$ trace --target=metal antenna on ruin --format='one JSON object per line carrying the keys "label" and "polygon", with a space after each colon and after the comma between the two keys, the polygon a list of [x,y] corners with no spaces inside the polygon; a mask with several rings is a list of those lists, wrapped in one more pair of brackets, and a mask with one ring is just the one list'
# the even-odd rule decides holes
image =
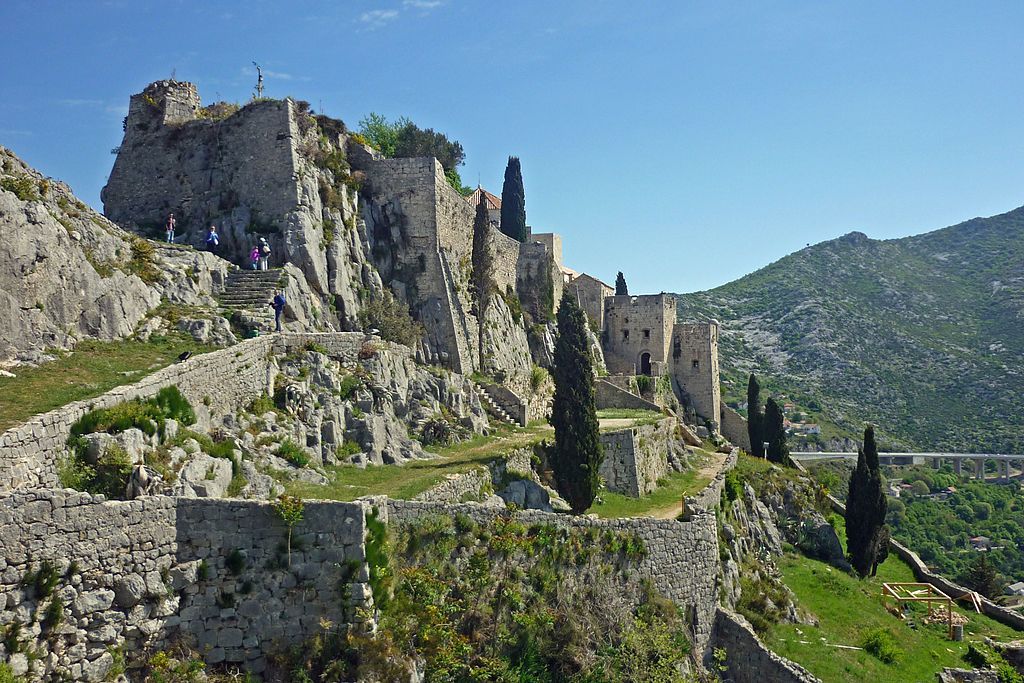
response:
{"label": "metal antenna on ruin", "polygon": [[263,76],[261,67],[254,61],[251,63],[256,67],[258,76],[255,92],[254,98],[259,99],[263,97]]}
{"label": "metal antenna on ruin", "polygon": [[176,68],[172,68],[172,72],[170,77],[170,81],[175,82],[176,78]]}

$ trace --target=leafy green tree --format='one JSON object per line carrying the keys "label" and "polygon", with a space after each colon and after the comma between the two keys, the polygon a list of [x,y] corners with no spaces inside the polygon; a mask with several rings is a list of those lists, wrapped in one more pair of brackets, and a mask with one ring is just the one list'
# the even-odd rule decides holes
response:
{"label": "leafy green tree", "polygon": [[465,155],[461,143],[451,140],[444,134],[430,129],[422,129],[411,122],[407,122],[398,131],[394,154],[397,158],[434,157],[439,161],[446,172],[454,170],[463,163]]}
{"label": "leafy green tree", "polygon": [[781,464],[788,464],[789,456],[787,441],[784,425],[784,418],[782,408],[770,397],[766,402],[763,420],[760,427],[762,437],[768,444],[767,458],[771,461]]}
{"label": "leafy green tree", "polygon": [[481,371],[484,367],[484,341],[485,317],[496,290],[496,284],[494,278],[494,257],[488,240],[489,226],[488,211],[485,196],[481,193],[480,199],[477,205],[473,229],[472,257],[471,255],[472,270],[471,283],[473,296],[476,304],[478,324],[478,347]]}
{"label": "leafy green tree", "polygon": [[368,142],[385,156],[390,158],[395,157],[400,131],[411,123],[407,118],[401,117],[392,123],[388,121],[386,117],[376,112],[372,112],[359,122],[359,132]]}
{"label": "leafy green tree", "polygon": [[626,282],[623,274],[620,270],[617,274],[615,285],[615,296],[624,295],[628,295],[628,290]]}
{"label": "leafy green tree", "polygon": [[599,470],[603,459],[596,409],[593,363],[589,346],[585,314],[567,288],[563,294],[557,316],[558,336],[555,346],[553,376],[555,387],[551,420],[555,433],[552,467],[559,492],[569,504],[574,514],[580,514],[590,507],[597,493],[600,481]]}
{"label": "leafy green tree", "polygon": [[851,475],[846,507],[847,549],[850,562],[861,577],[867,576],[877,561],[882,528],[885,522],[887,507],[879,465],[877,446],[875,442],[873,426],[869,424],[865,430],[863,447],[859,449],[857,466]]}
{"label": "leafy green tree", "polygon": [[391,292],[385,289],[380,297],[373,296],[364,303],[358,314],[358,318],[364,329],[368,331],[375,328],[383,339],[408,346],[415,346],[423,336],[424,332],[422,325],[411,317],[408,307],[394,297]]}
{"label": "leafy green tree", "polygon": [[763,435],[762,423],[764,418],[761,410],[760,395],[760,386],[755,375],[751,373],[748,380],[747,397],[747,419],[748,433],[751,449],[751,455],[764,458]]}
{"label": "leafy green tree", "polygon": [[987,553],[978,553],[978,557],[968,572],[961,577],[962,582],[969,588],[989,598],[996,596],[1001,591],[1002,585],[996,570],[988,561]]}
{"label": "leafy green tree", "polygon": [[285,523],[287,530],[287,558],[288,566],[291,567],[291,542],[293,529],[303,519],[304,507],[304,501],[297,497],[286,495],[282,495],[272,503],[272,507],[279,517]]}
{"label": "leafy green tree", "polygon": [[509,157],[505,172],[501,198],[501,229],[503,233],[521,242],[526,241],[526,226],[525,193],[521,171],[520,160],[516,157]]}

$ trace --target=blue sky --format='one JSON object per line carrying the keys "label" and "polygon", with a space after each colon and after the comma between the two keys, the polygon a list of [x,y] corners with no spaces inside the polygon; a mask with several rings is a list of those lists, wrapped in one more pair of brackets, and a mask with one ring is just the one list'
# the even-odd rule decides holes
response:
{"label": "blue sky", "polygon": [[129,96],[154,80],[172,76],[197,83],[203,100],[245,101],[253,91],[255,58],[267,70],[266,95],[295,97],[353,126],[371,110],[444,131],[465,145],[464,181],[499,192],[505,161],[510,153],[522,158],[529,219],[535,230],[562,233],[567,264],[611,282],[621,268],[633,293],[696,290],[723,284],[801,247],[858,229],[877,239],[914,234],[1024,205],[1024,40],[1024,2],[701,2],[389,0],[339,2],[33,1],[1,0],[0,16],[0,142],[48,175],[65,180],[94,207],[110,170]]}

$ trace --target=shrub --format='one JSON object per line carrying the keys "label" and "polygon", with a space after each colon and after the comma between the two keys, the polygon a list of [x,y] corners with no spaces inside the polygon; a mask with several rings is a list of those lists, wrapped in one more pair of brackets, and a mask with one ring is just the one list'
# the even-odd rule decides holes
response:
{"label": "shrub", "polygon": [[895,664],[902,655],[902,651],[897,647],[895,639],[888,630],[881,628],[877,628],[868,632],[864,637],[862,641],[862,647],[868,652],[884,663],[889,664]]}
{"label": "shrub", "polygon": [[359,389],[363,386],[363,380],[355,374],[348,374],[341,379],[338,391],[339,397],[343,400],[349,400],[355,393]]}
{"label": "shrub", "polygon": [[422,325],[412,318],[407,307],[393,297],[389,291],[385,290],[380,298],[371,298],[362,308],[359,313],[359,319],[364,329],[376,328],[383,339],[408,346],[413,346],[422,338],[424,331]]}
{"label": "shrub", "polygon": [[285,438],[280,444],[277,451],[277,456],[283,458],[291,464],[297,467],[304,467],[310,463],[310,457],[305,450],[289,438]]}
{"label": "shrub", "polygon": [[225,560],[225,565],[232,574],[236,576],[240,575],[245,566],[245,558],[239,549],[233,549],[227,556]]}
{"label": "shrub", "polygon": [[731,502],[740,498],[743,491],[743,483],[739,474],[733,468],[726,473],[724,484],[724,488],[727,500]]}
{"label": "shrub", "polygon": [[548,372],[543,368],[536,365],[531,366],[530,383],[531,390],[535,392],[539,390],[549,376]]}
{"label": "shrub", "polygon": [[161,389],[154,398],[144,401],[136,400],[120,403],[108,408],[97,409],[85,414],[71,426],[71,432],[73,436],[102,432],[116,434],[131,428],[138,428],[151,437],[161,428],[165,419],[174,419],[185,425],[195,424],[196,418],[194,411],[188,400],[182,395],[177,387],[172,385]]}
{"label": "shrub", "polygon": [[303,519],[304,507],[304,502],[299,498],[293,496],[283,495],[272,503],[273,510],[284,523],[287,529],[287,559],[288,565],[290,568],[290,557],[292,541],[292,533],[295,526]]}
{"label": "shrub", "polygon": [[34,180],[30,176],[24,175],[19,176],[10,176],[0,179],[0,188],[13,193],[22,201],[36,201],[40,199],[37,186]]}
{"label": "shrub", "polygon": [[264,395],[262,395],[251,403],[248,407],[248,412],[249,412],[255,415],[262,415],[266,413],[275,411],[276,407],[271,397]]}
{"label": "shrub", "polygon": [[87,485],[95,476],[95,470],[90,466],[77,453],[72,452],[59,459],[57,465],[57,474],[61,487],[84,491]]}

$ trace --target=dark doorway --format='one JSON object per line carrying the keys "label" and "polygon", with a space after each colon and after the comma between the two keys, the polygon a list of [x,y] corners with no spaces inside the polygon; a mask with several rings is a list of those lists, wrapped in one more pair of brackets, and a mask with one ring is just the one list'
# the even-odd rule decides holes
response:
{"label": "dark doorway", "polygon": [[640,374],[648,376],[651,376],[651,353],[645,352],[641,354],[640,361]]}

